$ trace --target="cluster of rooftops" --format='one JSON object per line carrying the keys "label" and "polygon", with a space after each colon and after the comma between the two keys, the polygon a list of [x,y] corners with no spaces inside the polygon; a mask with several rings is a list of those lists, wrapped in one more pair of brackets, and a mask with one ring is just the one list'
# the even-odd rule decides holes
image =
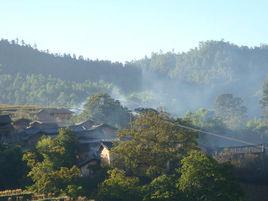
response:
{"label": "cluster of rooftops", "polygon": [[73,113],[66,109],[43,109],[37,113],[37,120],[34,121],[24,118],[13,120],[10,115],[0,115],[0,139],[1,143],[14,144],[20,144],[23,149],[29,149],[35,146],[41,136],[46,135],[46,136],[55,137],[58,133],[61,128],[68,128],[77,136],[79,144],[79,164],[87,164],[87,160],[89,162],[93,160],[101,160],[101,150],[105,149],[106,151],[110,149],[114,141],[118,140],[116,135],[117,129],[111,126],[104,123],[98,123],[90,119],[76,124],[72,124],[66,125],[65,121],[69,120],[71,114]]}

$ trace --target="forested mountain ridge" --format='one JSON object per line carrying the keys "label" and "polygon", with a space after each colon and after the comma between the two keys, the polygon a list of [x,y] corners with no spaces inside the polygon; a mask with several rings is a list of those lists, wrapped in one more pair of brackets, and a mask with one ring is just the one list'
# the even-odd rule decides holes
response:
{"label": "forested mountain ridge", "polygon": [[[225,41],[207,41],[199,43],[199,46],[186,52],[178,53],[172,52],[162,53],[152,53],[150,58],[146,57],[140,60],[134,61],[133,64],[139,67],[143,70],[143,76],[145,76],[144,84],[148,89],[148,85],[155,90],[157,85],[158,90],[164,94],[159,96],[168,96],[169,101],[176,99],[175,103],[190,110],[201,106],[210,108],[218,95],[225,93],[232,93],[241,97],[245,100],[247,107],[249,107],[249,112],[256,114],[260,108],[259,101],[262,95],[262,88],[268,73],[268,45],[261,45],[258,47],[239,46]],[[161,102],[165,102],[163,99]]]}
{"label": "forested mountain ridge", "polygon": [[47,106],[54,106],[71,107],[79,105],[87,99],[87,97],[92,95],[96,93],[110,93],[116,89],[114,85],[102,81],[96,82],[86,81],[82,82],[66,81],[50,76],[45,76],[41,74],[37,74],[23,75],[18,73],[13,75],[7,74],[0,74],[0,103],[21,104],[37,104]]}
{"label": "forested mountain ridge", "polygon": [[225,41],[206,41],[199,43],[199,46],[186,52],[178,53],[171,52],[163,53],[152,53],[150,58],[145,57],[145,58],[134,62],[135,64],[143,69],[174,80],[182,80],[186,82],[200,84],[205,84],[219,81],[232,82],[241,79],[241,76],[253,74],[257,73],[260,77],[265,75],[257,72],[268,72],[268,45],[262,45],[258,47],[239,46]]}
{"label": "forested mountain ridge", "polygon": [[[171,52],[152,53],[150,57],[128,62],[124,64],[98,60],[94,61],[73,55],[67,54],[60,55],[56,54],[50,54],[46,51],[41,51],[23,42],[2,40],[0,42],[0,70],[1,82],[0,91],[2,95],[0,101],[4,103],[16,103],[74,105],[83,103],[86,97],[98,92],[108,93],[132,109],[139,106],[150,107],[157,107],[162,106],[170,112],[181,113],[203,107],[211,109],[217,96],[226,93],[243,98],[250,115],[260,115],[260,102],[262,95],[262,90],[268,71],[268,45],[262,45],[255,47],[240,46],[224,41],[210,41],[200,42],[199,46],[186,52],[179,53]],[[113,96],[116,88],[117,95]]]}
{"label": "forested mountain ridge", "polygon": [[46,76],[50,75],[59,79],[67,81],[83,82],[89,80],[92,82],[97,82],[101,80],[105,82],[112,83],[124,91],[131,91],[139,89],[141,76],[141,71],[138,69],[130,65],[124,65],[121,63],[113,63],[109,61],[102,61],[85,59],[81,56],[77,57],[76,55],[65,54],[61,55],[55,54],[49,54],[48,51],[40,51],[35,48],[25,44],[23,41],[19,43],[20,42],[14,40],[10,41],[1,39],[0,44],[0,54],[1,74],[15,74],[19,73],[23,75],[36,74],[40,74]]}

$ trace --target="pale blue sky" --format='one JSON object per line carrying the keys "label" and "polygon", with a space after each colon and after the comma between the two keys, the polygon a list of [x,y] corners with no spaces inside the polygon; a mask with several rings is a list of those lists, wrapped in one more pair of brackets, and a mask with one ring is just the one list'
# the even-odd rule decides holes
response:
{"label": "pale blue sky", "polygon": [[108,59],[114,61],[122,61],[142,58],[146,55],[150,55],[152,51],[168,51],[173,49],[176,51],[186,51],[198,45],[198,41],[211,40],[219,40],[223,39],[241,45],[257,46],[261,43],[268,43],[268,1],[266,0],[93,0],[0,0],[0,38],[13,39],[17,38],[22,39],[31,44],[36,43],[39,49],[48,49],[53,52],[61,52],[73,53],[94,59]]}

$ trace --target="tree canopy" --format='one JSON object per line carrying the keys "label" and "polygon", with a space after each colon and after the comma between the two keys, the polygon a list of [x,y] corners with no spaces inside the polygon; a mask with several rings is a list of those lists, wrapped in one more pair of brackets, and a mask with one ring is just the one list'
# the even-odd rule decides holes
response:
{"label": "tree canopy", "polygon": [[129,110],[125,107],[122,106],[118,100],[114,100],[112,97],[107,94],[96,94],[94,95],[89,97],[86,103],[85,103],[83,111],[78,117],[79,120],[83,120],[92,119],[98,122],[108,124],[117,128],[125,128],[129,125],[128,124],[131,119],[131,114]]}
{"label": "tree canopy", "polygon": [[139,179],[134,177],[128,177],[126,176],[124,171],[123,170],[113,169],[108,172],[109,176],[101,185],[98,194],[98,200],[101,201],[140,201],[141,199],[141,192],[138,185],[139,185]]}
{"label": "tree canopy", "polygon": [[77,143],[72,133],[68,130],[62,129],[59,134],[56,138],[47,137],[43,137],[38,143],[35,150],[31,152],[26,152],[23,157],[30,169],[28,176],[33,180],[33,184],[30,188],[33,192],[45,194],[53,193],[56,195],[66,195],[74,196],[82,187],[77,185],[77,180],[80,174],[80,170],[75,166],[75,157],[76,159],[75,147]]}
{"label": "tree canopy", "polygon": [[118,135],[120,139],[128,139],[120,142],[114,147],[112,151],[115,156],[114,161],[115,166],[117,166],[138,176],[143,176],[151,178],[154,178],[162,174],[173,170],[174,167],[177,167],[180,160],[188,151],[196,147],[196,134],[193,132],[185,130],[177,126],[178,121],[176,121],[163,114],[154,112],[147,112],[141,114],[138,118],[133,121],[129,129],[122,130]]}
{"label": "tree canopy", "polygon": [[244,105],[243,103],[243,99],[239,97],[235,97],[231,94],[222,94],[216,98],[215,105],[214,105],[216,116],[220,118],[228,127],[232,128],[236,128],[241,126],[243,120],[245,120],[246,116],[247,109]]}
{"label": "tree canopy", "polygon": [[182,164],[179,170],[181,176],[178,182],[178,186],[181,191],[185,194],[187,201],[239,201],[243,200],[243,194],[238,184],[234,179],[232,175],[230,167],[228,165],[224,165],[218,164],[216,160],[208,156],[201,152],[197,151],[191,151],[181,162]]}
{"label": "tree canopy", "polygon": [[125,91],[138,89],[140,86],[140,80],[141,70],[129,64],[124,65],[118,62],[113,63],[110,61],[104,61],[84,59],[82,56],[78,57],[75,55],[65,54],[61,55],[57,54],[50,54],[49,52],[41,51],[24,43],[20,43],[15,41],[10,41],[2,39],[0,42],[0,64],[2,64],[1,73],[6,74],[14,74],[19,73],[23,75],[40,74],[46,77],[50,75],[57,78],[65,81],[82,82],[89,80],[92,82],[98,82],[102,80],[107,83],[112,83],[122,90]]}
{"label": "tree canopy", "polygon": [[[133,106],[152,107],[164,106],[171,112],[184,112],[202,107],[207,107],[212,104],[215,97],[220,93],[232,93],[244,97],[245,104],[249,109],[249,114],[258,116],[260,93],[261,87],[268,73],[267,67],[268,50],[267,46],[252,47],[240,46],[224,41],[208,41],[200,42],[199,46],[188,51],[180,53],[170,52],[151,53],[153,54],[149,57],[124,64],[107,61],[97,61],[86,60],[78,56],[51,54],[17,41],[0,40],[0,93],[3,94],[0,98],[1,103],[53,104],[66,105],[80,105],[89,96],[95,93],[108,93],[113,97],[115,89],[119,89],[121,95],[128,100],[129,104]],[[245,79],[248,87],[244,85]]]}

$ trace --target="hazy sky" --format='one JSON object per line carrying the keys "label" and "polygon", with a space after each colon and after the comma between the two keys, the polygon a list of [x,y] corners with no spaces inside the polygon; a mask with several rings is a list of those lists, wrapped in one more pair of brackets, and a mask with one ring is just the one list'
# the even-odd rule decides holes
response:
{"label": "hazy sky", "polygon": [[168,51],[173,49],[176,51],[185,51],[198,45],[198,41],[211,40],[219,40],[224,39],[240,45],[245,45],[254,46],[263,43],[268,43],[268,1],[266,0],[93,0],[0,0],[0,38],[13,39],[17,38],[22,39],[28,43],[32,44],[36,43],[39,49],[48,49],[53,52],[61,52],[73,53],[94,59],[107,59],[115,61],[122,61],[142,58],[146,55],[150,55],[152,51]]}

